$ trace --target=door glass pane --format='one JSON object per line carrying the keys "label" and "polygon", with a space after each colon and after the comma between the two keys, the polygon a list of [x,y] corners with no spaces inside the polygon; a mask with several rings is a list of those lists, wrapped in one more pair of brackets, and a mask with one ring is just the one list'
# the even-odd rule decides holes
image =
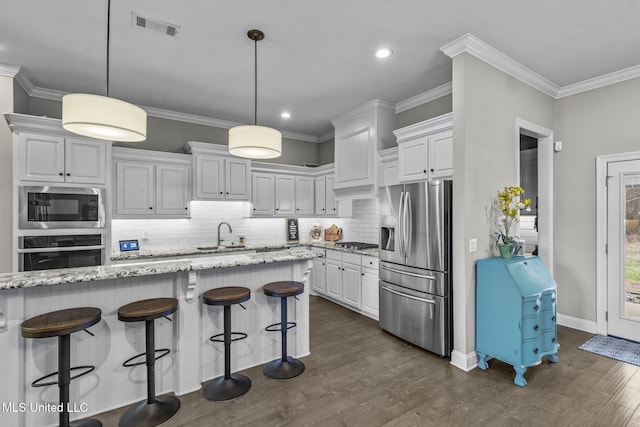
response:
{"label": "door glass pane", "polygon": [[624,301],[623,317],[640,319],[640,231],[639,227],[640,215],[640,175],[628,175],[624,177],[625,193],[624,207],[625,213],[625,223],[624,230],[625,234],[624,257],[625,284],[623,297]]}

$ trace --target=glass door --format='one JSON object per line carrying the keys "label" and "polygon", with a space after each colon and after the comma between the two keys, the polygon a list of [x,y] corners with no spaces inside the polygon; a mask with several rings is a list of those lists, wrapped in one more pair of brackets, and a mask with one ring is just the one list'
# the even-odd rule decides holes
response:
{"label": "glass door", "polygon": [[608,168],[607,204],[608,216],[607,232],[608,236],[607,243],[607,298],[608,320],[608,334],[640,342],[640,175],[640,160],[609,163]]}

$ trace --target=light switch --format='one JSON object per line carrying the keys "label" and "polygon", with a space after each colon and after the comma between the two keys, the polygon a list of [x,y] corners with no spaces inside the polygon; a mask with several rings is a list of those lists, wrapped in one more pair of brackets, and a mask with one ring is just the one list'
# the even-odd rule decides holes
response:
{"label": "light switch", "polygon": [[470,253],[474,253],[478,251],[478,243],[477,238],[474,238],[469,240],[469,251]]}

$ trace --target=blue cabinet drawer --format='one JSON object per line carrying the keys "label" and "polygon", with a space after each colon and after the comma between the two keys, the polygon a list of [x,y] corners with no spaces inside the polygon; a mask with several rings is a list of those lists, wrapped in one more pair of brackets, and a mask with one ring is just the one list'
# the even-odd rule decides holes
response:
{"label": "blue cabinet drawer", "polygon": [[524,317],[537,316],[541,308],[541,298],[540,297],[534,298],[529,299],[529,298],[523,301],[522,310],[523,310],[522,315]]}
{"label": "blue cabinet drawer", "polygon": [[556,305],[556,292],[554,291],[549,291],[542,293],[540,300],[541,310],[548,310],[550,309],[555,311]]}
{"label": "blue cabinet drawer", "polygon": [[554,329],[555,331],[556,325],[556,310],[545,310],[540,312],[539,321],[541,330]]}
{"label": "blue cabinet drawer", "polygon": [[525,340],[531,339],[536,337],[543,328],[541,326],[539,320],[541,320],[537,317],[531,317],[523,318],[521,323],[522,327],[522,339]]}
{"label": "blue cabinet drawer", "polygon": [[550,330],[542,333],[539,337],[539,347],[541,352],[547,353],[556,350],[557,346],[556,330]]}

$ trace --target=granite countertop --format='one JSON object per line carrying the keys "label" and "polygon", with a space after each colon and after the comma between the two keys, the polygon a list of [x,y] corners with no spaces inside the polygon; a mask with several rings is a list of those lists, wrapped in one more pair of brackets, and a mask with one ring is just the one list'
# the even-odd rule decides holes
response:
{"label": "granite countertop", "polygon": [[132,260],[168,257],[179,257],[193,255],[203,255],[210,254],[215,255],[234,254],[242,254],[243,252],[260,251],[270,251],[280,249],[287,249],[308,246],[334,250],[370,256],[378,257],[378,249],[369,249],[359,250],[344,248],[335,248],[335,242],[321,241],[304,241],[300,242],[282,242],[247,245],[240,247],[204,247],[206,246],[163,249],[154,249],[126,252],[120,252],[112,253],[111,258],[112,261]]}
{"label": "granite countertop", "polygon": [[0,274],[0,289],[23,288],[112,279],[119,278],[202,270],[302,260],[317,258],[319,252],[300,247],[285,250],[255,253],[240,253],[225,255],[219,255],[194,259],[170,260],[150,260],[133,263],[107,266],[85,267]]}

